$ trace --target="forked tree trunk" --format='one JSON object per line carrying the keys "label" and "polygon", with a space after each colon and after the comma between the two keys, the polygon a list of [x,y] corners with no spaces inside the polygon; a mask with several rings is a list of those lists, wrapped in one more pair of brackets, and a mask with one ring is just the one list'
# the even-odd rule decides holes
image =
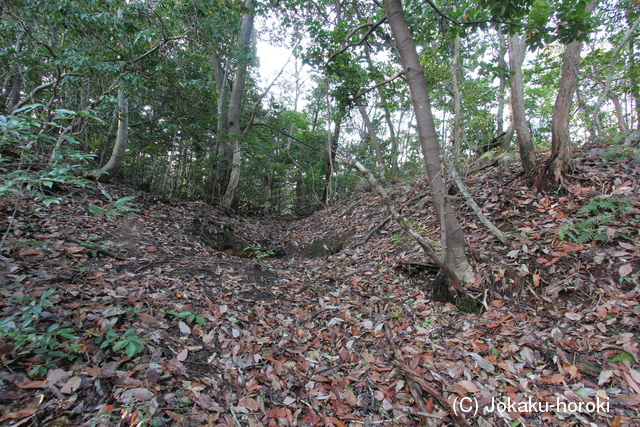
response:
{"label": "forked tree trunk", "polygon": [[225,179],[229,166],[228,158],[231,150],[228,145],[227,90],[228,84],[227,85],[228,77],[230,72],[231,60],[227,59],[223,69],[221,57],[213,53],[211,60],[214,70],[214,74],[216,85],[216,91],[218,95],[217,106],[217,127],[216,131],[217,139],[214,149],[214,156],[211,179],[212,182],[211,193],[212,200],[221,196],[223,191],[228,183]]}
{"label": "forked tree trunk", "polygon": [[333,134],[329,137],[328,146],[329,158],[327,162],[327,170],[325,176],[325,186],[321,198],[321,204],[326,207],[332,202],[333,195],[331,179],[333,174],[335,157],[337,153],[338,143],[341,128],[341,124],[344,116],[344,112],[340,112],[335,122]]}
{"label": "forked tree trunk", "polygon": [[110,159],[106,164],[98,170],[94,171],[88,175],[89,178],[101,182],[106,182],[114,176],[122,166],[128,139],[129,122],[128,121],[129,114],[128,107],[128,101],[125,95],[124,87],[120,86],[117,93],[118,107],[118,126],[116,138]]}
{"label": "forked tree trunk", "polygon": [[508,37],[509,62],[511,89],[511,99],[513,122],[517,136],[521,161],[525,175],[530,175],[535,171],[536,165],[535,151],[533,141],[528,124],[527,125],[524,98],[524,84],[523,80],[522,67],[525,51],[525,46],[523,41],[517,33]]}
{"label": "forked tree trunk", "polygon": [[497,113],[497,131],[496,135],[501,135],[504,131],[505,134],[501,141],[500,149],[504,151],[508,150],[511,144],[513,137],[514,130],[513,119],[513,115],[511,112],[511,120],[509,125],[505,131],[504,128],[504,113],[506,89],[506,77],[508,70],[508,66],[505,60],[505,56],[507,52],[507,47],[504,36],[501,29],[498,29],[498,35],[499,49],[497,61],[499,68],[498,110]]}
{"label": "forked tree trunk", "polygon": [[416,50],[416,46],[409,30],[404,14],[400,0],[384,0],[384,5],[391,30],[401,56],[403,66],[411,92],[411,97],[417,122],[420,141],[430,183],[430,192],[441,227],[442,239],[442,258],[449,269],[454,272],[458,279],[464,283],[471,283],[474,278],[473,272],[466,255],[464,235],[453,209],[446,197],[446,189],[442,175],[443,167],[440,157],[441,153],[432,113],[424,72]]}
{"label": "forked tree trunk", "polygon": [[248,61],[246,53],[250,48],[255,12],[255,4],[254,0],[248,0],[246,5],[247,11],[244,17],[241,30],[241,49],[245,51],[241,54],[244,58],[239,64],[230,97],[228,114],[229,130],[229,137],[233,142],[233,152],[231,162],[231,170],[228,185],[225,193],[223,197],[223,205],[226,209],[230,209],[237,190],[239,181],[242,146],[242,142],[240,124],[240,116],[244,91]]}
{"label": "forked tree trunk", "polygon": [[[548,166],[548,171],[557,183],[562,183],[562,176],[563,172],[568,172],[574,169],[571,152],[571,140],[569,132],[569,125],[571,109],[573,98],[577,88],[577,76],[580,64],[580,56],[582,41],[575,40],[566,45],[563,57],[563,65],[561,73],[559,89],[555,103],[552,118],[552,150],[550,162]],[[595,1],[591,1],[585,8],[590,13],[595,5]]]}

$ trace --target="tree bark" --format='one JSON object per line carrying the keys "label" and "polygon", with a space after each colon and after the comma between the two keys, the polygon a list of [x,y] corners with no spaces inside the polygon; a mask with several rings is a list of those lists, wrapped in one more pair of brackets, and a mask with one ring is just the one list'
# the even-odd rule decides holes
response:
{"label": "tree bark", "polygon": [[615,93],[610,90],[607,92],[607,96],[613,104],[618,124],[618,128],[620,132],[625,133],[629,131],[625,121],[623,109],[619,97]]}
{"label": "tree bark", "polygon": [[221,58],[214,54],[210,59],[214,68],[214,74],[216,85],[216,91],[218,95],[217,108],[217,127],[216,131],[217,139],[214,149],[214,161],[212,167],[212,182],[211,195],[213,199],[222,196],[222,190],[228,183],[224,179],[227,174],[229,165],[228,158],[231,150],[228,145],[228,132],[227,103],[227,83],[230,70],[231,60],[227,60],[223,69]]}
{"label": "tree bark", "polygon": [[507,65],[505,60],[506,46],[503,34],[501,28],[498,28],[498,44],[499,42],[497,62],[499,67],[498,72],[499,83],[498,94],[497,123],[496,135],[502,134],[504,130],[504,109],[505,103],[506,81],[506,77]]}
{"label": "tree bark", "polygon": [[528,124],[527,125],[524,98],[524,84],[523,80],[522,67],[525,51],[525,45],[518,33],[508,37],[509,62],[511,89],[511,102],[514,128],[516,132],[518,141],[521,161],[525,175],[530,175],[535,171],[536,165],[535,151],[533,141]]}
{"label": "tree bark", "polygon": [[585,139],[594,140],[597,135],[595,129],[591,120],[590,119],[591,117],[587,110],[587,107],[581,95],[580,87],[579,84],[576,88],[576,100],[578,103],[578,107],[582,114],[584,122],[584,126],[589,134],[589,137],[587,137],[585,132]]}
{"label": "tree bark", "polygon": [[329,206],[332,199],[331,176],[332,178],[334,167],[334,163],[337,151],[339,137],[341,129],[341,124],[344,116],[344,112],[340,112],[335,122],[333,134],[329,137],[328,146],[329,157],[327,167],[327,171],[325,175],[325,186],[321,198],[321,202],[324,207]]}
{"label": "tree bark", "polygon": [[[563,172],[568,172],[574,169],[571,153],[571,140],[569,130],[569,124],[571,109],[573,98],[577,89],[577,77],[580,65],[580,56],[582,41],[575,40],[566,45],[563,57],[563,64],[558,92],[555,103],[552,118],[552,150],[550,162],[548,166],[548,172],[552,174],[555,182],[562,183],[562,176]],[[595,0],[587,4],[586,11],[591,12],[595,6]]]}
{"label": "tree bark", "polygon": [[552,118],[552,122],[551,161],[549,165],[549,172],[551,172],[556,182],[562,182],[562,173],[573,170],[573,165],[571,153],[571,140],[569,132],[569,125],[571,108],[573,99],[577,85],[577,73],[579,69],[580,58],[580,54],[582,42],[576,40],[566,45],[563,60],[563,65],[560,80],[559,88],[554,107]]}
{"label": "tree bark", "polygon": [[461,150],[460,144],[461,126],[461,97],[458,79],[458,74],[461,68],[460,53],[460,38],[456,34],[456,36],[452,43],[453,57],[453,64],[450,71],[452,80],[452,86],[454,105],[454,124],[452,136],[453,148],[453,167],[456,167]]}
{"label": "tree bark", "polygon": [[[636,121],[635,128],[640,131],[640,92],[637,78],[633,72],[630,78],[630,84],[631,94],[634,100],[635,104],[635,123]],[[630,69],[634,70],[636,67],[635,39],[634,36],[633,38],[629,40],[629,59]],[[633,121],[630,127],[633,128]]]}
{"label": "tree bark", "polygon": [[442,176],[443,167],[440,157],[440,147],[433,118],[424,72],[417,53],[415,44],[408,27],[400,0],[383,0],[389,24],[400,54],[411,92],[411,98],[414,108],[423,155],[430,183],[430,190],[435,209],[441,226],[443,259],[445,263],[455,274],[460,281],[466,283],[471,283],[474,278],[473,272],[466,255],[464,235],[450,203],[446,197],[446,188]]}
{"label": "tree bark", "polygon": [[246,59],[246,53],[250,48],[255,12],[255,4],[254,0],[248,0],[246,5],[247,11],[244,17],[241,30],[241,35],[240,48],[245,51],[243,55],[245,59],[241,60],[237,70],[230,98],[228,116],[229,136],[233,143],[233,152],[231,162],[231,169],[228,186],[223,197],[223,208],[230,209],[237,190],[239,181],[241,160],[242,142],[240,126],[240,116],[248,63],[248,59]]}
{"label": "tree bark", "polygon": [[126,149],[128,138],[129,123],[128,120],[129,115],[128,106],[128,99],[126,98],[124,88],[120,86],[117,93],[118,107],[118,127],[115,142],[109,162],[100,169],[89,174],[89,178],[93,179],[100,182],[106,182],[114,176],[121,167]]}
{"label": "tree bark", "polygon": [[508,150],[511,144],[513,137],[514,130],[513,119],[513,115],[511,112],[511,120],[506,130],[504,130],[504,113],[506,89],[506,75],[508,71],[508,65],[505,60],[505,56],[507,52],[507,45],[501,29],[499,27],[498,32],[499,51],[497,60],[499,68],[498,76],[499,78],[498,101],[497,122],[497,135],[501,135],[504,131],[505,133],[501,141],[500,149],[504,151]]}

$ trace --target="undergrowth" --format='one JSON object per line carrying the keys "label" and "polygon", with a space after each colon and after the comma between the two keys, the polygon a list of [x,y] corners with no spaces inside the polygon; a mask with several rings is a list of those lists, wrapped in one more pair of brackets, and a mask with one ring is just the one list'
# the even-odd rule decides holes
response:
{"label": "undergrowth", "polygon": [[613,227],[620,216],[625,214],[632,205],[630,199],[617,195],[610,196],[597,196],[590,199],[588,203],[581,208],[578,214],[575,222],[561,226],[558,231],[558,237],[562,240],[569,238],[579,244],[583,244],[595,241],[603,242],[619,238],[631,239],[627,234]]}

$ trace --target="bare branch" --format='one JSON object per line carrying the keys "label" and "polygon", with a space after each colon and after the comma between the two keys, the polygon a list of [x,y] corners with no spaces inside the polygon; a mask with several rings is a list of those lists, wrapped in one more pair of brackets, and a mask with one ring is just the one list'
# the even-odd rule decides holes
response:
{"label": "bare branch", "polygon": [[369,92],[387,84],[390,83],[399,78],[405,74],[404,71],[400,71],[393,76],[363,91],[361,91],[351,100],[354,101],[362,97]]}
{"label": "bare branch", "polygon": [[317,151],[323,151],[309,145],[303,141],[293,136],[289,133],[287,132],[272,126],[265,123],[254,123],[253,126],[263,126],[275,131],[287,137],[292,139],[301,144],[312,150]]}
{"label": "bare branch", "polygon": [[330,54],[328,59],[326,63],[325,62],[325,67],[337,56],[341,54],[351,47],[357,46],[363,44],[367,39],[373,32],[377,28],[386,21],[386,15],[375,23],[361,25],[352,31],[347,38],[352,36],[358,30],[370,26],[370,27],[366,34],[364,34],[362,38],[356,42],[350,43],[345,45],[342,49],[337,52]]}
{"label": "bare branch", "polygon": [[246,136],[252,127],[254,122],[257,109],[261,102],[264,98],[269,92],[273,86],[283,73],[293,55],[293,51],[281,69],[262,94],[258,98],[255,102],[253,106],[251,115],[248,123],[243,133],[243,136]]}
{"label": "bare branch", "polygon": [[384,189],[380,185],[372,173],[358,161],[340,156],[336,156],[335,159],[338,163],[355,168],[366,178],[375,190],[381,197],[386,205],[393,219],[399,224],[401,228],[415,239],[423,249],[426,255],[435,262],[435,263],[447,276],[451,284],[460,296],[465,293],[456,275],[436,253],[423,236],[416,232],[398,212],[393,202]]}

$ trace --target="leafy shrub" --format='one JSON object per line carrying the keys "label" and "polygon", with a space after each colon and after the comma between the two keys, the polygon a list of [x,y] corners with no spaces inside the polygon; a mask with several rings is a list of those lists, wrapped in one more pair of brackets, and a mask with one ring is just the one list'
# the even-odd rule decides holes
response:
{"label": "leafy shrub", "polygon": [[[59,198],[50,196],[50,191],[55,185],[68,184],[87,185],[88,181],[80,177],[86,169],[87,161],[95,156],[74,149],[80,142],[72,136],[64,134],[64,121],[81,114],[94,118],[86,112],[80,113],[62,109],[50,111],[41,104],[32,104],[19,109],[12,115],[0,115],[0,170],[4,175],[3,180],[0,184],[0,197],[6,197],[12,194],[19,194],[26,191],[33,194],[47,206],[61,202]],[[54,164],[47,164],[41,160],[56,144],[57,138],[61,138],[70,145],[61,146],[56,152]]]}
{"label": "leafy shrub", "polygon": [[78,346],[69,342],[78,338],[72,328],[62,328],[58,322],[49,326],[45,332],[40,332],[36,327],[43,312],[54,305],[50,298],[55,292],[57,288],[50,288],[38,298],[28,296],[10,301],[22,308],[22,314],[13,316],[0,320],[0,338],[8,337],[14,341],[14,351],[24,347],[28,352],[44,355],[44,364],[35,366],[30,373],[40,375],[46,374],[47,369],[54,367],[53,361],[64,358],[73,359],[78,355]]}
{"label": "leafy shrub", "polygon": [[140,210],[136,208],[136,205],[132,202],[137,197],[133,196],[127,196],[114,201],[111,195],[106,191],[102,185],[98,184],[100,187],[103,194],[110,201],[111,205],[108,210],[93,204],[89,205],[89,209],[96,214],[102,214],[108,217],[117,216],[134,216],[136,212]]}
{"label": "leafy shrub", "polygon": [[103,336],[95,338],[95,342],[103,349],[107,347],[111,346],[112,350],[118,352],[116,351],[124,350],[124,352],[127,356],[132,357],[143,350],[146,343],[143,339],[138,336],[134,328],[129,328],[122,334],[121,334],[109,328]]}

